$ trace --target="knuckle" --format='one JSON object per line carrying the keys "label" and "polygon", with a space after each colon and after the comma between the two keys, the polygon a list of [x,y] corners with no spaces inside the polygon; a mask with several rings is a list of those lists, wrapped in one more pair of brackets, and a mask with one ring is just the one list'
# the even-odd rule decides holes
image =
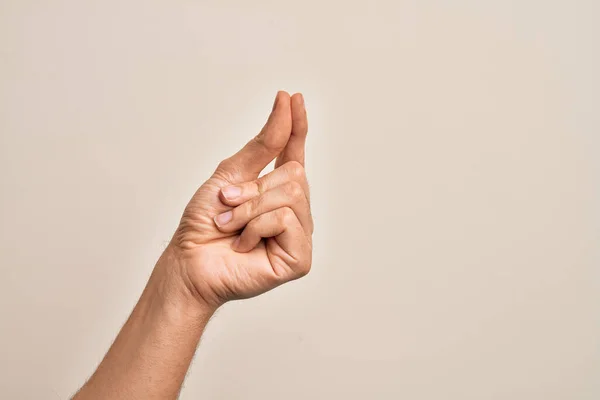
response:
{"label": "knuckle", "polygon": [[254,137],[254,141],[260,146],[271,152],[275,152],[282,151],[286,144],[281,141],[277,134],[273,134],[269,132],[261,132],[260,134]]}
{"label": "knuckle", "polygon": [[290,161],[285,164],[285,166],[286,170],[290,176],[294,179],[304,179],[305,175],[305,170],[301,163],[297,161]]}
{"label": "knuckle", "polygon": [[240,175],[240,167],[233,161],[229,157],[219,163],[216,169],[215,174],[220,177],[224,179],[229,181],[234,177]]}
{"label": "knuckle", "polygon": [[260,178],[258,179],[257,179],[253,182],[256,188],[259,195],[263,194],[267,189],[266,184],[264,179]]}
{"label": "knuckle", "polygon": [[279,220],[280,223],[284,225],[289,225],[293,224],[296,218],[294,211],[289,207],[284,207],[280,209],[278,210],[280,210],[278,214]]}
{"label": "knuckle", "polygon": [[252,233],[258,231],[259,226],[263,223],[264,218],[264,214],[258,216],[250,221],[246,226],[245,230],[246,230],[250,233]]}
{"label": "knuckle", "polygon": [[260,133],[251,140],[258,146],[261,147],[267,147],[265,143],[264,137],[264,133]]}
{"label": "knuckle", "polygon": [[312,263],[310,259],[307,260],[298,265],[297,272],[300,278],[301,277],[305,276],[310,272],[311,268],[311,265]]}
{"label": "knuckle", "polygon": [[217,170],[228,170],[232,169],[233,165],[232,161],[228,158],[223,160],[218,164]]}
{"label": "knuckle", "polygon": [[294,199],[299,199],[304,197],[304,195],[302,187],[298,182],[294,181],[288,181],[284,186],[284,191],[287,196]]}

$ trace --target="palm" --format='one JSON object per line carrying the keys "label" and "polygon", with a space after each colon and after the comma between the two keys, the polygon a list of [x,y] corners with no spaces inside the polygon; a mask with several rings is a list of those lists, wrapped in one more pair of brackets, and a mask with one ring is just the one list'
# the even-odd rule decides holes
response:
{"label": "palm", "polygon": [[[301,223],[289,207],[277,206],[278,210],[269,210],[242,223],[224,228],[215,224],[214,218],[221,213],[231,214],[239,208],[250,205],[252,200],[260,201],[268,193],[254,194],[252,199],[239,197],[243,204],[220,199],[223,188],[233,185],[237,186],[255,181],[261,171],[277,156],[277,165],[296,163],[301,168],[303,177],[304,143],[307,129],[306,114],[301,96],[295,96],[293,101],[286,92],[279,92],[273,110],[263,130],[240,151],[221,163],[213,175],[199,188],[186,208],[174,238],[175,245],[181,250],[187,275],[199,294],[210,297],[210,301],[220,304],[228,300],[255,296],[289,280],[297,278],[307,273],[310,266],[311,240],[309,235],[305,235]],[[310,214],[308,202],[302,212],[305,228]],[[239,248],[233,249],[232,245],[239,237]],[[312,218],[308,230],[312,234]],[[302,199],[308,201],[303,192]]]}
{"label": "palm", "polygon": [[289,267],[285,261],[291,257],[278,245],[276,238],[268,238],[248,253],[239,253],[232,250],[231,245],[238,234],[226,234],[216,228],[212,216],[225,212],[231,208],[223,204],[218,197],[220,189],[231,184],[227,179],[213,176],[199,188],[185,210],[176,238],[181,248],[187,251],[191,263],[190,277],[195,285],[204,285],[220,299],[226,299],[252,297],[265,291],[265,286],[275,287],[279,278],[278,274],[284,273]]}

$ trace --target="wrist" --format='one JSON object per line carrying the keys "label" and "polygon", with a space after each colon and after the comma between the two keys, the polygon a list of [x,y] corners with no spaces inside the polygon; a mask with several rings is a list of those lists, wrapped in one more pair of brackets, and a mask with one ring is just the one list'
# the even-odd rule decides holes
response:
{"label": "wrist", "polygon": [[152,286],[152,289],[164,308],[171,314],[177,314],[181,316],[190,316],[200,320],[209,319],[219,306],[207,301],[199,294],[194,286],[189,279],[180,252],[176,249],[169,245],[158,260],[151,277],[148,286]]}

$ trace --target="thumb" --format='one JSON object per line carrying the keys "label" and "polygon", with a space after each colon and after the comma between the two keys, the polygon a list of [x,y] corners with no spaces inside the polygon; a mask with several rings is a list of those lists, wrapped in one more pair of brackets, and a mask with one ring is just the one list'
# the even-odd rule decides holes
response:
{"label": "thumb", "polygon": [[273,108],[273,109],[265,125],[257,136],[252,139],[240,150],[232,156],[222,162],[217,169],[216,173],[226,176],[231,183],[238,183],[256,179],[260,173],[285,147],[290,137],[292,126],[291,103],[290,95],[284,91],[278,91]]}

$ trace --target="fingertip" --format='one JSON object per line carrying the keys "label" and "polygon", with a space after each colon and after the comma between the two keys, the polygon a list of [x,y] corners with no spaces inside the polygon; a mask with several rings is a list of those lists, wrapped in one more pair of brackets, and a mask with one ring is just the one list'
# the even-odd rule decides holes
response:
{"label": "fingertip", "polygon": [[300,93],[296,93],[291,98],[292,102],[291,104],[293,125],[292,130],[292,134],[300,136],[306,136],[308,130],[308,126],[307,115],[303,95]]}
{"label": "fingertip", "polygon": [[276,95],[273,107],[273,111],[277,110],[278,109],[284,108],[285,106],[290,104],[291,98],[290,94],[288,92],[283,90],[279,90]]}
{"label": "fingertip", "polygon": [[219,193],[219,198],[222,203],[226,205],[229,205],[229,201],[228,200],[225,196],[222,190],[220,190]]}
{"label": "fingertip", "polygon": [[291,124],[292,107],[291,103],[292,101],[291,97],[288,92],[284,91],[279,91],[277,94],[273,112],[271,116],[273,118],[280,123],[286,125],[288,120]]}
{"label": "fingertip", "polygon": [[232,242],[231,246],[232,250],[233,250],[237,252],[239,247],[241,236],[237,236],[235,240]]}
{"label": "fingertip", "polygon": [[295,93],[291,98],[291,106],[293,118],[295,120],[306,120],[306,114],[305,101],[302,93]]}
{"label": "fingertip", "polygon": [[236,184],[231,186],[227,186],[220,189],[219,194],[220,199],[223,203],[227,205],[234,206],[238,205],[239,201],[242,196],[242,188]]}
{"label": "fingertip", "polygon": [[270,161],[285,147],[291,133],[292,123],[291,96],[286,91],[278,91],[273,110],[267,122],[259,134],[256,138],[270,152],[273,157]]}
{"label": "fingertip", "polygon": [[236,238],[232,244],[231,248],[236,252],[241,253],[246,253],[250,252],[253,248],[254,247],[249,247],[247,241],[245,242],[242,241],[242,237],[241,235]]}
{"label": "fingertip", "polygon": [[215,216],[213,219],[218,229],[222,231],[228,231],[224,228],[226,224],[228,224],[233,218],[233,212],[234,211],[230,210]]}
{"label": "fingertip", "polygon": [[304,97],[302,93],[300,92],[294,93],[291,97],[292,104],[300,106],[304,106]]}

